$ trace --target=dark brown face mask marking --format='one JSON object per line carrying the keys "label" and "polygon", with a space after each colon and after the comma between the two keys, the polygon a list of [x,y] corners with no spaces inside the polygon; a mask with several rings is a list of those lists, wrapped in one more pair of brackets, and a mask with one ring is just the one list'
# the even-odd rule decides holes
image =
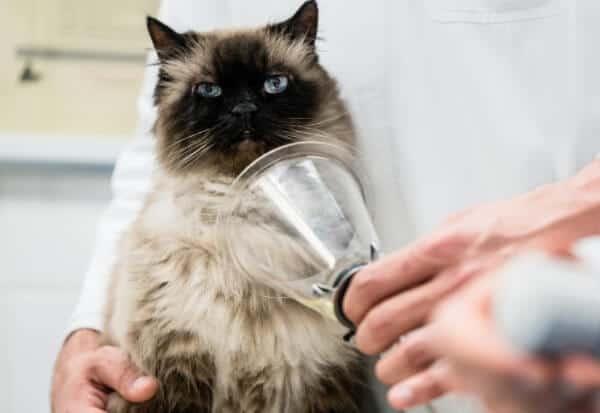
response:
{"label": "dark brown face mask marking", "polygon": [[322,136],[329,125],[318,123],[323,119],[345,123],[349,131],[351,126],[343,104],[338,100],[336,83],[319,64],[315,47],[318,25],[318,9],[315,1],[308,1],[292,17],[283,22],[252,30],[202,33],[192,32],[180,34],[154,18],[148,18],[148,29],[159,57],[160,71],[155,97],[159,115],[155,128],[158,140],[158,154],[162,165],[172,172],[190,172],[198,168],[219,166],[233,173],[238,172],[250,162],[267,151],[284,144],[302,140],[311,140],[309,135]]}

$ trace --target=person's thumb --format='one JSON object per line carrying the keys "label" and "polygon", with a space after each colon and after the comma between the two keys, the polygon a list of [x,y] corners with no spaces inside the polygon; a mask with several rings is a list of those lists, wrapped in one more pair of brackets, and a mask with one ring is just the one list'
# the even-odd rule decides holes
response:
{"label": "person's thumb", "polygon": [[159,384],[156,379],[142,374],[132,364],[124,353],[115,347],[106,346],[100,348],[96,351],[92,361],[91,371],[92,379],[99,384],[109,387],[118,393],[125,399],[134,403],[140,403],[149,400],[156,394]]}

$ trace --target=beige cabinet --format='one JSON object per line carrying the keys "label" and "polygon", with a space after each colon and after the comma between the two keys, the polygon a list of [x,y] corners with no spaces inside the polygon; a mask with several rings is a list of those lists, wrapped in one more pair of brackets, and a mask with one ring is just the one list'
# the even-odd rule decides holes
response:
{"label": "beige cabinet", "polygon": [[[56,135],[84,139],[88,136],[114,138],[129,136],[134,128],[136,118],[135,100],[140,88],[147,50],[150,45],[145,26],[145,15],[156,13],[159,0],[98,1],[64,0],[0,0],[0,26],[7,35],[0,36],[0,140],[3,135],[23,134],[41,136],[50,139]],[[29,62],[37,80],[24,82],[19,80]]]}

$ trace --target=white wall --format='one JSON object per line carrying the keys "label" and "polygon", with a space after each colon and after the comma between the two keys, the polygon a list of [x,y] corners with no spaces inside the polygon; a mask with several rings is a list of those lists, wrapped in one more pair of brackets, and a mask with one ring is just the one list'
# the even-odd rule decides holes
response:
{"label": "white wall", "polygon": [[110,167],[0,163],[0,412],[5,413],[49,413],[49,386],[53,361],[63,338],[66,321],[75,302],[82,277],[89,259],[97,220],[109,198],[109,186]]}

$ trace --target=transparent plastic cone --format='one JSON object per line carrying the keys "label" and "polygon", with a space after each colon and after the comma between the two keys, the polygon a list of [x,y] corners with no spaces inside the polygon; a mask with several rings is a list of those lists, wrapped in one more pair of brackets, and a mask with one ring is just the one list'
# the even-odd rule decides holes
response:
{"label": "transparent plastic cone", "polygon": [[225,241],[224,258],[241,274],[264,283],[284,296],[294,299],[328,317],[336,318],[336,294],[357,269],[376,258],[378,247],[378,240],[366,205],[363,186],[353,167],[353,155],[344,149],[330,144],[306,142],[284,146],[264,155],[243,171],[232,185],[232,205],[220,218]]}

